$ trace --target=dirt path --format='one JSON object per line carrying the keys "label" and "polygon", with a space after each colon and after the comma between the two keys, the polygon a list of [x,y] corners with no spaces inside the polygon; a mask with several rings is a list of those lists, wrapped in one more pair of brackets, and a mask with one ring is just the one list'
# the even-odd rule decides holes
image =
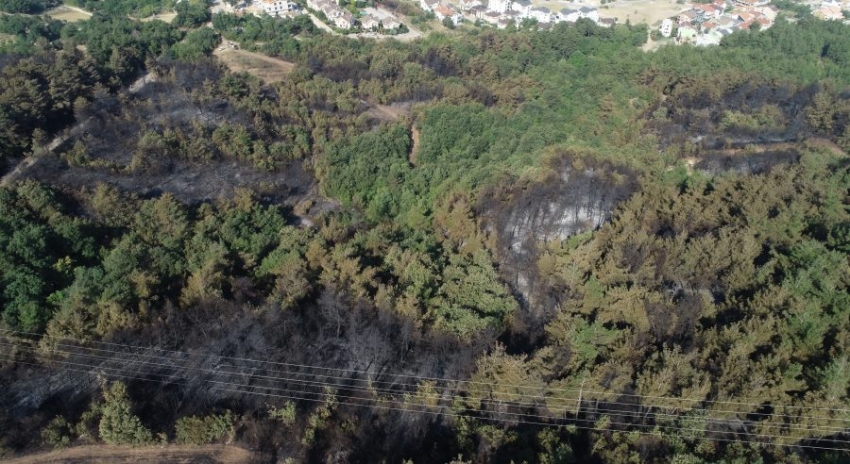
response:
{"label": "dirt path", "polygon": [[316,27],[324,31],[333,35],[341,35],[326,24],[313,14],[308,12],[306,12]]}
{"label": "dirt path", "polygon": [[411,165],[415,166],[417,161],[417,155],[419,150],[420,142],[420,133],[419,129],[414,126],[411,130],[412,146],[409,157],[409,161]]}
{"label": "dirt path", "polygon": [[209,446],[175,446],[134,448],[130,447],[106,446],[84,446],[23,456],[6,460],[7,464],[17,464],[76,463],[83,462],[92,464],[103,463],[196,463],[200,462],[209,463],[248,463],[253,461],[255,456],[249,451],[235,446],[217,445]]}
{"label": "dirt path", "polygon": [[809,146],[826,149],[834,154],[841,156],[847,156],[847,153],[837,144],[825,138],[819,137],[813,137],[800,142],[781,142],[757,144],[752,144],[752,146],[745,148],[733,148],[713,151],[717,153],[728,156],[732,156],[744,153],[762,153],[768,151],[773,151],[790,150],[796,148]]}

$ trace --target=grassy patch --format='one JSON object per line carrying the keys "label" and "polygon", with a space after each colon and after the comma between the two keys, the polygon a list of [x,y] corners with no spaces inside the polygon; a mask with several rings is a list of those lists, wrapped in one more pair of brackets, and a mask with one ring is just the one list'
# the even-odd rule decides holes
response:
{"label": "grassy patch", "polygon": [[259,78],[266,82],[273,82],[281,80],[294,69],[295,65],[293,63],[244,50],[231,49],[219,50],[213,53],[233,72],[246,72]]}
{"label": "grassy patch", "polygon": [[91,14],[79,9],[73,9],[66,6],[60,6],[46,12],[47,15],[54,19],[70,22],[75,22],[88,20],[91,16]]}

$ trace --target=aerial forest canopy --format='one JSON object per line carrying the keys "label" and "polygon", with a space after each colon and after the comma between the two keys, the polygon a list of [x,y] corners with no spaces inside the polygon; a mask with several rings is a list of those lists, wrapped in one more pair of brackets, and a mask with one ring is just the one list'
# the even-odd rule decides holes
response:
{"label": "aerial forest canopy", "polygon": [[[255,459],[288,462],[676,462],[847,462],[850,453],[850,29],[839,22],[778,20],[768,31],[733,33],[715,48],[667,47],[644,53],[645,26],[601,28],[586,20],[545,31],[461,29],[408,42],[353,39],[321,33],[305,16],[287,19],[206,13],[205,2],[177,2],[177,24],[132,19],[174,8],[173,2],[86,1],[93,18],[74,24],[17,13],[0,15],[0,109],[0,455],[85,444],[236,443],[257,453]],[[219,51],[222,38],[240,45],[227,53],[260,53],[286,71],[269,81],[227,68]]]}

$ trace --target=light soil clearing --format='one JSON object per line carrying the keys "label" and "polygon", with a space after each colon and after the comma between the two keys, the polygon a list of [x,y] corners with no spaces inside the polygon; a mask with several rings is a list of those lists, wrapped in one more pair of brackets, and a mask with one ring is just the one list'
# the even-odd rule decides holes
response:
{"label": "light soil clearing", "polygon": [[142,22],[147,22],[155,20],[159,20],[170,24],[176,18],[177,14],[176,12],[170,12],[168,13],[164,13],[158,14],[145,18],[141,19]]}
{"label": "light soil clearing", "polygon": [[409,157],[409,161],[411,165],[415,166],[417,162],[417,155],[419,150],[420,142],[420,132],[418,128],[414,127],[411,130],[412,146]]}
{"label": "light soil clearing", "polygon": [[632,24],[647,24],[651,26],[655,26],[660,25],[661,21],[667,18],[678,15],[681,11],[690,9],[694,6],[689,3],[679,4],[674,0],[644,0],[624,1],[622,0],[615,3],[611,3],[604,5],[599,5],[599,15],[603,18],[617,18],[619,24],[624,24],[627,20]]}
{"label": "light soil clearing", "polygon": [[62,5],[46,12],[47,15],[54,19],[70,22],[75,22],[88,20],[92,15],[91,13],[76,7]]}
{"label": "light soil clearing", "polygon": [[215,445],[211,446],[186,446],[142,447],[138,448],[113,446],[84,446],[24,456],[4,461],[9,464],[43,464],[76,463],[83,462],[91,464],[124,463],[196,463],[200,462],[209,463],[246,463],[253,462],[255,457],[251,452],[235,446]]}
{"label": "light soil clearing", "polygon": [[384,121],[396,121],[401,118],[410,114],[411,102],[395,103],[388,105],[375,104],[363,101],[371,107],[365,113],[376,119]]}
{"label": "light soil clearing", "polygon": [[246,72],[259,78],[268,83],[280,81],[295,68],[295,64],[287,61],[240,49],[235,49],[227,48],[223,50],[219,49],[213,53],[219,59],[233,72]]}

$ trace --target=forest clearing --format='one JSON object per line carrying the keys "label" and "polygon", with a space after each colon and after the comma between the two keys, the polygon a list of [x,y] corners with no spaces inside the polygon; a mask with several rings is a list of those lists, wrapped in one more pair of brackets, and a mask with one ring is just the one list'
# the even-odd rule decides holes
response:
{"label": "forest clearing", "polygon": [[46,12],[47,15],[54,19],[71,22],[84,21],[89,19],[93,14],[79,8],[66,5],[62,5]]}
{"label": "forest clearing", "polygon": [[679,3],[675,0],[621,0],[599,6],[599,14],[603,17],[616,17],[619,23],[624,23],[628,20],[633,24],[646,24],[652,26],[659,24],[662,20],[676,15],[680,12],[693,7],[692,3]]}
{"label": "forest clearing", "polygon": [[213,53],[233,72],[246,72],[259,78],[268,83],[273,83],[281,80],[294,69],[295,65],[294,63],[245,50],[229,48],[219,48]]}

